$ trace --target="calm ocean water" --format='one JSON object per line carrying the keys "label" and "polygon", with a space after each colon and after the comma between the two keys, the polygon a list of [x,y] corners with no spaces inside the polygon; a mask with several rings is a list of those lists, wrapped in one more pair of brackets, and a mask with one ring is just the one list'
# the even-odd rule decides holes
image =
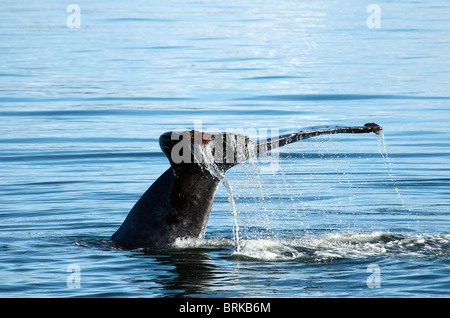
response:
{"label": "calm ocean water", "polygon": [[[0,9],[0,297],[448,297],[450,289],[449,267],[450,239],[450,5],[449,1],[378,1],[379,18],[367,9],[371,1],[126,1],[77,1],[80,18],[61,1],[3,1]],[[341,135],[320,137],[281,148],[275,169],[266,162],[240,165],[227,172],[236,204],[240,250],[238,254],[233,232],[234,220],[225,188],[220,186],[203,239],[178,242],[173,249],[158,252],[126,251],[111,248],[108,241],[142,193],[169,165],[159,148],[158,137],[165,131],[195,128],[257,132],[276,128],[282,133],[319,125],[360,125],[373,121],[384,127],[383,135]]]}

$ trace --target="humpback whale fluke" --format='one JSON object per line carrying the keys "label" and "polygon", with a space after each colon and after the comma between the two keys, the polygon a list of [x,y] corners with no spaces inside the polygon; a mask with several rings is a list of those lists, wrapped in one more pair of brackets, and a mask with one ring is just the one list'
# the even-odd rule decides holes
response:
{"label": "humpback whale fluke", "polygon": [[[169,160],[170,166],[149,188],[136,203],[118,230],[112,235],[111,240],[116,246],[127,249],[144,248],[160,248],[169,247],[178,238],[195,238],[200,237],[206,226],[211,210],[216,192],[220,182],[220,177],[210,169],[206,168],[205,161],[212,161],[218,172],[223,174],[232,167],[250,158],[291,143],[324,134],[351,133],[379,133],[382,129],[378,124],[368,123],[363,126],[351,127],[330,127],[310,130],[284,135],[269,139],[264,142],[257,143],[245,135],[232,133],[206,133],[194,130],[179,132],[168,132],[161,135],[159,140],[161,148]],[[210,156],[209,160],[205,158],[205,154]]]}

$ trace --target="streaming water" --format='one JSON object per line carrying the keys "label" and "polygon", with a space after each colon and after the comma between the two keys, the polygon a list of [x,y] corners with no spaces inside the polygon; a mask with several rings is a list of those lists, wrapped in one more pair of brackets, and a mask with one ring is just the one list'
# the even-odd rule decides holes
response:
{"label": "streaming water", "polygon": [[[393,171],[392,163],[389,157],[389,155],[387,147],[385,140],[383,131],[382,130],[377,134],[378,149],[381,155],[388,170],[389,176],[398,198],[401,202],[403,208],[407,208],[404,200],[400,192],[396,183],[396,180]],[[407,210],[411,212],[411,209]]]}
{"label": "streaming water", "polygon": [[[235,244],[237,252],[241,251],[240,250],[239,230],[238,219],[238,215],[237,211],[232,187],[229,181],[225,175],[220,169],[216,163],[214,157],[213,149],[211,144],[202,145],[200,144],[194,143],[192,148],[194,157],[202,166],[214,176],[219,179],[226,189],[228,193],[228,198],[232,212],[234,220],[233,232]],[[241,145],[237,145],[238,148]],[[235,147],[234,149],[240,149]]]}

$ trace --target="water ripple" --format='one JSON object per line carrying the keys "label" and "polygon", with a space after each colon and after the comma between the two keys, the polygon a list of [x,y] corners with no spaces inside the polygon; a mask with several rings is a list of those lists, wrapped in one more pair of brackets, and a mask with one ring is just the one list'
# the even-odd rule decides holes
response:
{"label": "water ripple", "polygon": [[405,95],[383,94],[285,94],[283,95],[261,95],[249,97],[240,98],[237,100],[274,101],[341,101],[364,100],[397,100],[395,99],[404,100],[449,100],[450,98],[449,96],[433,96]]}

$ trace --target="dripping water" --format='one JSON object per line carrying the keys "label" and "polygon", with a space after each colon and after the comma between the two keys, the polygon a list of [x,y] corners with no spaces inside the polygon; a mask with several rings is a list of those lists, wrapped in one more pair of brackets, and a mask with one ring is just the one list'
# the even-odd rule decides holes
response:
{"label": "dripping water", "polygon": [[[204,169],[208,170],[211,174],[219,179],[226,189],[230,206],[234,221],[233,228],[233,235],[237,253],[240,253],[241,249],[240,234],[240,228],[238,222],[238,214],[235,201],[235,195],[231,183],[215,162],[211,145],[198,145],[194,144],[194,148],[193,150],[194,156]],[[377,140],[378,142],[378,149],[388,170],[390,180],[394,188],[398,198],[401,202],[403,208],[407,208],[404,200],[397,186],[397,181],[394,176],[392,162],[389,157],[389,153],[384,138],[383,132],[381,130]],[[262,181],[260,178],[260,173],[253,171],[253,177],[256,177],[256,184],[259,184],[259,194],[261,197],[262,201],[265,201],[262,186]],[[284,184],[287,188],[287,181],[282,170],[281,173],[283,182],[284,180]],[[234,149],[238,149],[243,145],[236,144]],[[256,163],[251,160],[251,167],[258,163]],[[292,201],[294,201],[291,194],[290,196]],[[238,143],[237,140],[232,142]],[[347,179],[347,183],[351,184]],[[266,208],[264,204],[264,211]]]}
{"label": "dripping water", "polygon": [[378,148],[379,151],[383,159],[384,163],[388,170],[390,181],[391,181],[396,192],[398,198],[401,202],[403,208],[406,208],[411,212],[412,211],[408,208],[407,208],[405,202],[398,188],[396,179],[395,179],[392,166],[392,162],[389,157],[387,147],[384,136],[382,129],[377,136]]}

